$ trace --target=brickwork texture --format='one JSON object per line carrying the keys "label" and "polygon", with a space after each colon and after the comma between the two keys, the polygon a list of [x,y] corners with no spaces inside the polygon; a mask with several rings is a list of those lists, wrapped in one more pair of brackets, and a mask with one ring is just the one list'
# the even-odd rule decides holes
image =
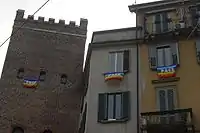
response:
{"label": "brickwork texture", "polygon": [[[60,20],[56,24],[54,19],[51,18],[46,22],[42,16],[37,19],[29,15],[28,18],[24,18],[24,10],[18,10],[15,19],[12,33],[16,33],[11,37],[6,57],[0,82],[0,133],[11,133],[13,127],[19,127],[23,128],[25,133],[41,133],[46,129],[50,129],[54,133],[77,133],[78,128],[81,100],[83,93],[83,77],[82,68],[84,56],[84,52],[87,30],[87,19],[80,19],[80,24],[78,27],[72,20],[66,25],[64,20]],[[40,81],[39,86],[35,89],[26,88],[22,85],[24,78],[38,77],[41,70],[46,71],[45,81]],[[24,68],[24,76],[21,80],[17,78],[17,73],[19,68]],[[62,74],[66,74],[69,82],[66,84],[61,84],[60,79]],[[24,23],[26,24],[19,30],[17,29]]]}

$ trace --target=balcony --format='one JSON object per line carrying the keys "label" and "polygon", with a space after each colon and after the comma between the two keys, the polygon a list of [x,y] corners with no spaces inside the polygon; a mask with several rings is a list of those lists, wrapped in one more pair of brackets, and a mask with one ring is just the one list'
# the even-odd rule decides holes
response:
{"label": "balcony", "polygon": [[164,22],[150,23],[146,23],[146,33],[151,34],[159,34],[166,33],[180,29],[186,28],[186,26],[185,22],[180,22],[182,21],[178,22],[175,22],[176,21],[172,22]]}
{"label": "balcony", "polygon": [[194,127],[192,121],[192,109],[190,108],[188,109],[181,109],[168,111],[164,111],[152,112],[141,113],[141,131],[146,133],[187,133],[189,132],[194,133]]}

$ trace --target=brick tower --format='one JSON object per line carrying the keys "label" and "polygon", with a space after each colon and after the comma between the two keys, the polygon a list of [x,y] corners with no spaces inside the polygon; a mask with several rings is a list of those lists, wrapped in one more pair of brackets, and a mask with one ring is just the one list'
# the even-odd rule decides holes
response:
{"label": "brick tower", "polygon": [[[39,17],[36,21],[33,16],[29,15],[27,19],[24,18],[24,10],[18,10],[15,19],[12,33],[17,32],[11,38],[6,57],[0,82],[0,133],[15,133],[15,131],[27,133],[42,133],[46,130],[52,131],[52,133],[76,133],[78,129],[79,116],[80,110],[81,98],[83,94],[82,69],[84,54],[84,50],[86,38],[88,21],[85,19],[80,19],[80,24],[78,27],[72,20],[67,26],[64,20],[60,20],[56,24],[54,19],[50,18],[48,21],[44,21],[44,17]],[[18,31],[16,30],[24,23],[27,23]]]}

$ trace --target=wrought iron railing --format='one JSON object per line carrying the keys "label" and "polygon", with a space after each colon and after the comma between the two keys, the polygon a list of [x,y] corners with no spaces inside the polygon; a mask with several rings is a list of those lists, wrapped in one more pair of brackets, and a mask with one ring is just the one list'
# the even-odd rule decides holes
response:
{"label": "wrought iron railing", "polygon": [[168,111],[163,111],[151,112],[141,113],[141,125],[159,124],[166,124],[170,125],[175,124],[192,124],[192,110],[191,108],[189,109],[180,109]]}
{"label": "wrought iron railing", "polygon": [[175,31],[177,29],[185,28],[190,24],[186,25],[185,22],[176,21],[172,21],[170,22],[166,22],[150,23],[146,23],[145,26],[146,33],[153,34],[159,34],[168,32]]}
{"label": "wrought iron railing", "polygon": [[194,133],[195,131],[195,130],[192,119],[192,109],[190,108],[188,109],[179,109],[167,111],[163,111],[151,112],[141,113],[141,132],[144,133]]}

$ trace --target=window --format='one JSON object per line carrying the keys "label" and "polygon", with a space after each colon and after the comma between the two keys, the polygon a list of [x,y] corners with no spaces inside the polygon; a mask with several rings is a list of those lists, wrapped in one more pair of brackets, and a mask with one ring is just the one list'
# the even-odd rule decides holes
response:
{"label": "window", "polygon": [[12,132],[13,133],[24,133],[24,130],[20,127],[15,127]]}
{"label": "window", "polygon": [[166,13],[162,13],[160,14],[156,14],[154,17],[155,21],[154,19],[154,31],[157,33],[165,32],[168,31],[169,27],[168,29],[169,18],[168,20],[168,14]]}
{"label": "window", "polygon": [[175,93],[174,88],[170,88],[170,87],[168,88],[158,88],[157,91],[157,98],[158,106],[159,110],[163,111],[166,110],[173,110],[175,107]]}
{"label": "window", "polygon": [[67,75],[66,74],[62,74],[61,76],[60,83],[62,84],[66,84],[67,82]]}
{"label": "window", "polygon": [[46,76],[46,72],[45,71],[41,71],[39,77],[40,82],[41,81],[45,81]]}
{"label": "window", "polygon": [[110,71],[113,72],[128,72],[129,68],[129,51],[127,50],[123,51],[117,52],[110,52],[109,57],[110,67]]}
{"label": "window", "polygon": [[167,47],[158,47],[157,50],[157,66],[160,67],[165,66],[169,66],[173,64],[172,59],[171,49],[170,46],[165,46]]}
{"label": "window", "polygon": [[119,93],[107,93],[99,94],[99,100],[98,117],[98,121],[100,122],[104,122],[121,121],[127,121],[129,118],[129,92],[123,92]]}
{"label": "window", "polygon": [[52,133],[52,131],[48,129],[49,130],[46,130],[42,133]]}
{"label": "window", "polygon": [[20,68],[19,70],[18,68],[17,77],[18,79],[22,79],[24,76],[24,68]]}
{"label": "window", "polygon": [[149,61],[150,67],[152,70],[156,70],[158,66],[159,67],[173,65],[177,65],[177,67],[180,63],[179,56],[179,50],[178,43],[174,42],[170,42],[172,43],[162,45],[162,46],[158,44],[149,44]]}

